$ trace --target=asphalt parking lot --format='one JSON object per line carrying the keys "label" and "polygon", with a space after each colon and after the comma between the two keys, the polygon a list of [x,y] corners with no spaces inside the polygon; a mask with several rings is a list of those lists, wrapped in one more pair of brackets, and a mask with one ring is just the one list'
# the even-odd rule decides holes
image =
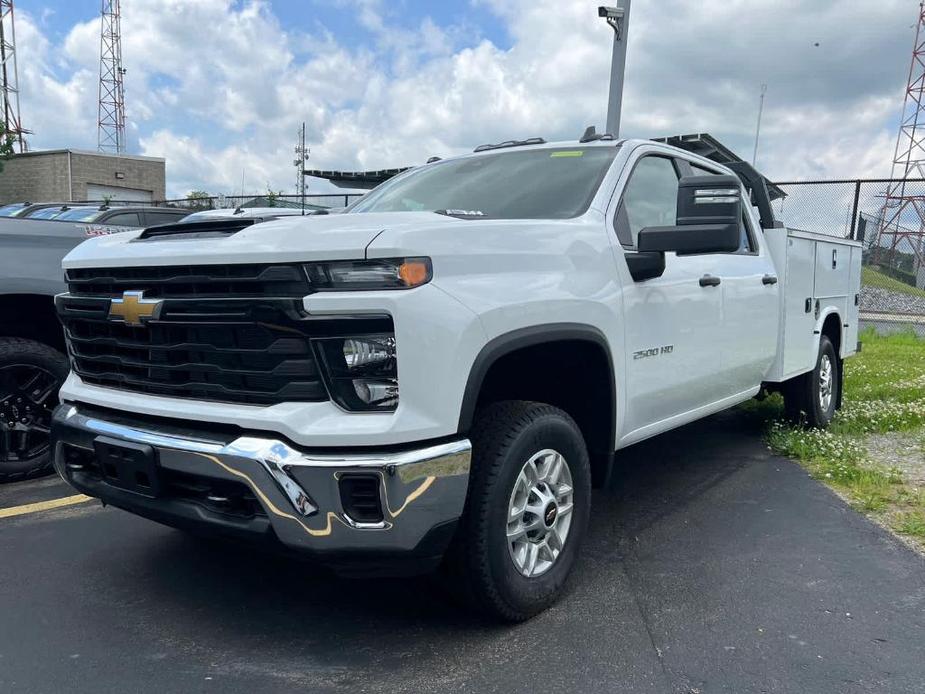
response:
{"label": "asphalt parking lot", "polygon": [[[925,560],[852,511],[793,463],[768,454],[753,423],[734,412],[695,424],[625,451],[613,486],[596,494],[590,534],[568,596],[550,611],[524,625],[505,627],[483,624],[445,601],[436,579],[347,581],[322,574],[309,565],[230,546],[207,543],[93,502],[0,518],[0,692],[381,692],[542,692],[925,692]],[[74,495],[56,479],[0,487],[0,509]]]}

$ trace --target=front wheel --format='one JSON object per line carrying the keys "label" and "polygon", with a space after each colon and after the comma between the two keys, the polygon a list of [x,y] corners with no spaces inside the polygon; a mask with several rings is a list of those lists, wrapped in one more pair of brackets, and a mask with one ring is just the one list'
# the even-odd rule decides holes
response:
{"label": "front wheel", "polygon": [[589,458],[581,432],[570,416],[559,408],[537,403],[517,401],[493,404],[478,414],[473,430],[473,459],[466,510],[445,564],[462,598],[487,615],[507,621],[522,621],[549,607],[559,596],[573,566],[588,523],[591,485]]}
{"label": "front wheel", "polygon": [[812,371],[797,377],[788,382],[785,394],[785,404],[788,417],[793,421],[817,428],[825,428],[832,421],[840,399],[841,376],[840,372],[841,366],[833,344],[826,335],[821,335],[816,366]]}
{"label": "front wheel", "polygon": [[65,356],[49,346],[30,340],[15,338],[0,338],[0,483],[26,479],[51,472],[49,441],[51,414],[57,402],[58,390],[67,376],[69,367]]}

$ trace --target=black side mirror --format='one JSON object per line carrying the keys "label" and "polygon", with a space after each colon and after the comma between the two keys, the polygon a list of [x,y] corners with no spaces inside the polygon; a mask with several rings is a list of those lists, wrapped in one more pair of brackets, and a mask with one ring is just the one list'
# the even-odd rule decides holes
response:
{"label": "black side mirror", "polygon": [[741,186],[738,177],[731,176],[684,176],[679,183],[676,226],[648,227],[638,232],[637,247],[640,252],[664,252],[671,251],[680,254],[735,252],[740,247],[740,227],[742,216]]}
{"label": "black side mirror", "polygon": [[640,231],[637,244],[640,252],[675,252],[679,255],[713,253],[725,253],[737,251],[740,245],[740,230],[738,224],[709,224],[699,225],[660,227],[649,227]]}

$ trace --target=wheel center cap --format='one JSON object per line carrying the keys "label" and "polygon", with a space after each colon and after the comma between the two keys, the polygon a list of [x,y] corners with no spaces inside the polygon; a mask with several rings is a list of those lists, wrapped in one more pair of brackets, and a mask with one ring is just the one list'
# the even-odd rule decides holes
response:
{"label": "wheel center cap", "polygon": [[556,503],[550,502],[547,506],[544,512],[544,521],[546,526],[550,528],[554,524],[558,514],[558,509]]}

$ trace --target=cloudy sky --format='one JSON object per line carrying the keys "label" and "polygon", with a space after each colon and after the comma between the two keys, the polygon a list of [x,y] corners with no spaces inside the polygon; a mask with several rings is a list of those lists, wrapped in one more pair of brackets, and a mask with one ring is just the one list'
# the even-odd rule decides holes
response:
{"label": "cloudy sky", "polygon": [[[400,166],[471,149],[480,143],[537,135],[552,139],[575,139],[587,124],[604,124],[612,34],[589,0],[121,0],[129,153],[167,157],[168,194],[180,196],[193,189],[230,194],[269,187],[293,192],[296,178],[292,162],[297,128],[306,121],[313,167],[350,169]],[[643,137],[708,131],[750,159],[761,83],[769,85],[758,166],[774,180],[888,175],[913,41],[918,2],[907,0],[633,0],[623,134]],[[96,148],[99,26],[99,0],[16,0],[16,23],[23,125],[33,131],[30,148]]]}

